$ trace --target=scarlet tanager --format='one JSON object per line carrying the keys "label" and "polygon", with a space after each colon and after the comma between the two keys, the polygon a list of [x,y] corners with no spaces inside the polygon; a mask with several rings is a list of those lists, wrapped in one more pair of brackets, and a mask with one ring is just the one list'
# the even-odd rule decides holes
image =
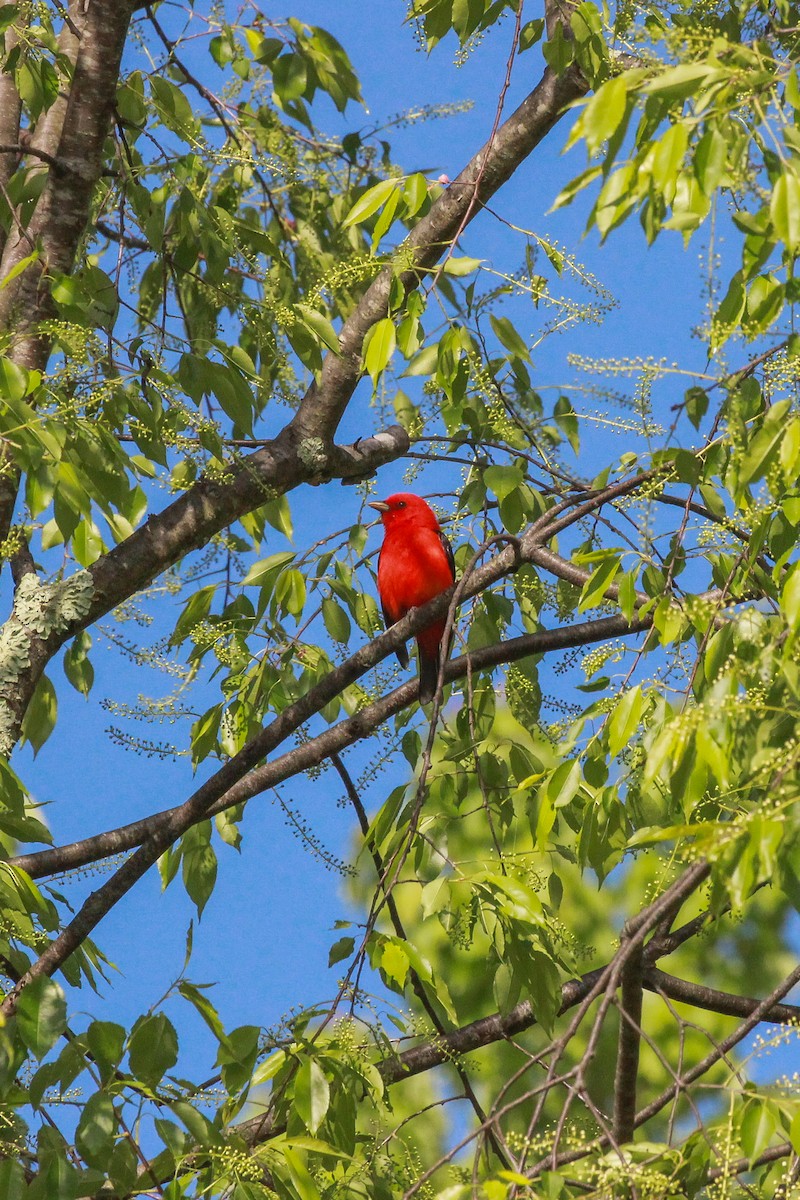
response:
{"label": "scarlet tanager", "polygon": [[[413,608],[419,607],[451,586],[455,578],[455,563],[450,543],[440,528],[435,514],[421,497],[408,493],[398,493],[383,501],[370,502],[370,506],[380,512],[384,530],[384,539],[378,561],[378,589],[387,628],[399,621]],[[440,646],[447,621],[442,617],[417,634],[419,666],[419,702],[425,705],[432,700],[436,690]],[[408,649],[404,644],[396,651],[401,665],[407,667],[409,663]]]}

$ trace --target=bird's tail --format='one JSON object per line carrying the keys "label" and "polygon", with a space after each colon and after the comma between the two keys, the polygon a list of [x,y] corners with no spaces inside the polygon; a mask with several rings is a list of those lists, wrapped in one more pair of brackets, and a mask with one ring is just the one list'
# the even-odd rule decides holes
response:
{"label": "bird's tail", "polygon": [[434,699],[438,677],[439,656],[432,657],[428,655],[420,647],[419,656],[419,692],[418,699],[421,706],[431,703]]}

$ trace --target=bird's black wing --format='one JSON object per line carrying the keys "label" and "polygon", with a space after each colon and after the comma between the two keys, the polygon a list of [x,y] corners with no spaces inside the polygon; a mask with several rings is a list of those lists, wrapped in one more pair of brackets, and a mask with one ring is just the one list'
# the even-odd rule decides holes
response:
{"label": "bird's black wing", "polygon": [[455,581],[456,570],[453,550],[450,542],[446,535],[439,529],[438,534],[439,538],[446,555],[450,569],[452,579]]}

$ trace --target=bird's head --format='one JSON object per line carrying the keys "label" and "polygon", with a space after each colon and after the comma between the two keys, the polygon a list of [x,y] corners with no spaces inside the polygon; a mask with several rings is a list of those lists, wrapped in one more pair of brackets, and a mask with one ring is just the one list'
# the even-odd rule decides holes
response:
{"label": "bird's head", "polygon": [[382,522],[386,530],[402,527],[406,524],[438,530],[439,526],[436,516],[423,498],[411,493],[397,493],[382,501],[369,502],[369,506],[381,513]]}

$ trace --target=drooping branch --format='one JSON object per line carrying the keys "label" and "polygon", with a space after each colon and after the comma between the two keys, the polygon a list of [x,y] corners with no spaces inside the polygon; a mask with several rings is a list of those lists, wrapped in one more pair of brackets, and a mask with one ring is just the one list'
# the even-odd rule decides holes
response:
{"label": "drooping branch", "polygon": [[[386,885],[386,866],[377,847],[373,842],[369,850],[375,869],[378,882],[385,894],[388,913],[396,935],[403,941],[407,941],[408,937],[393,895]],[[369,821],[357,789],[339,754],[333,754],[330,759],[344,785],[346,794],[357,816],[365,842],[369,833]],[[448,1033],[433,1002],[429,997],[424,982],[413,966],[409,970],[409,981],[423,1009],[439,1037],[446,1038]],[[486,1115],[476,1094],[468,1073],[461,1063],[456,1062],[455,1066],[466,1097],[481,1125],[486,1124]],[[514,1167],[510,1152],[497,1131],[490,1129],[489,1139],[498,1158],[508,1170]]]}

